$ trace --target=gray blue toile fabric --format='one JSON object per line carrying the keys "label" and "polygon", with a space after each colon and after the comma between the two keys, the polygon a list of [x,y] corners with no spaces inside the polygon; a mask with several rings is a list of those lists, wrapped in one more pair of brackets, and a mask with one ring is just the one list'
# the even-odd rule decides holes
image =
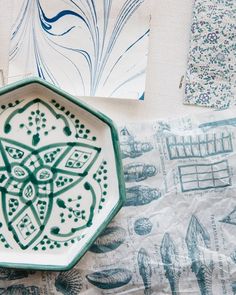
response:
{"label": "gray blue toile fabric", "polygon": [[0,269],[0,294],[58,294],[71,295],[84,294],[88,295],[101,294],[159,294],[220,295],[225,294],[232,295],[236,294],[236,242],[235,238],[236,218],[236,152],[236,122],[235,109],[218,112],[212,112],[194,116],[188,116],[178,119],[135,123],[120,127],[119,131],[126,184],[127,201],[119,214],[94,243],[90,250],[76,266],[68,272],[39,272],[19,270]]}
{"label": "gray blue toile fabric", "polygon": [[187,71],[184,103],[212,107],[219,109],[227,108],[236,102],[236,0],[195,0],[191,30],[191,39]]}

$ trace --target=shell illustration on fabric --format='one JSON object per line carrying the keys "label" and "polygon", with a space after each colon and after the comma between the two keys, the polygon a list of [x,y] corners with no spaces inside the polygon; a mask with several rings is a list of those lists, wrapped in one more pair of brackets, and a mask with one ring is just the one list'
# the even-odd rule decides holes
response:
{"label": "shell illustration on fabric", "polygon": [[17,284],[19,285],[13,285],[6,288],[0,288],[0,295],[23,295],[21,294],[28,295],[40,295],[40,289],[36,286],[26,286],[22,284]]}
{"label": "shell illustration on fabric", "polygon": [[128,269],[122,268],[115,268],[113,269],[108,269],[101,271],[95,272],[87,275],[86,277],[89,282],[95,286],[101,289],[112,289],[121,287],[128,284],[131,281],[132,277],[132,273]]}
{"label": "shell illustration on fabric", "polygon": [[186,239],[187,248],[188,248],[189,257],[192,261],[191,268],[197,279],[201,295],[213,295],[212,290],[212,285],[213,263],[212,258],[205,255],[210,247],[210,237],[207,231],[199,221],[195,215],[193,215],[190,221],[187,232]]}
{"label": "shell illustration on fabric", "polygon": [[136,220],[134,224],[134,230],[136,234],[141,236],[146,235],[147,235],[151,232],[153,225],[149,218],[140,218]]}
{"label": "shell illustration on fabric", "polygon": [[233,295],[235,295],[236,293],[236,281],[234,281],[233,283],[232,281],[231,287],[232,285],[232,289]]}
{"label": "shell illustration on fabric", "polygon": [[142,278],[144,286],[144,294],[147,295],[151,295],[152,293],[151,284],[152,270],[151,263],[151,259],[149,255],[145,249],[143,248],[141,248],[138,253],[138,258],[137,256],[139,271],[140,275]]}
{"label": "shell illustration on fabric", "polygon": [[64,295],[75,295],[79,294],[82,289],[83,285],[83,280],[78,270],[73,269],[71,270],[66,272],[62,272],[57,276],[55,280],[55,284],[56,290]]}
{"label": "shell illustration on fabric", "polygon": [[136,141],[134,137],[129,132],[125,126],[120,132],[120,143],[122,154],[122,158],[135,158],[141,156],[146,153],[152,150],[153,148],[152,144],[149,142]]}
{"label": "shell illustration on fabric", "polygon": [[124,173],[125,181],[128,182],[139,182],[147,179],[147,178],[155,176],[157,173],[157,168],[153,165],[141,163],[129,163],[131,164],[124,165]]}
{"label": "shell illustration on fabric", "polygon": [[112,251],[116,249],[121,245],[122,245],[126,238],[126,230],[123,228],[119,226],[108,226],[104,231],[96,240],[93,244],[90,249],[91,252],[96,253],[104,253]]}
{"label": "shell illustration on fabric", "polygon": [[165,275],[169,282],[172,294],[172,295],[176,295],[180,294],[179,289],[179,281],[181,273],[180,271],[179,260],[179,255],[177,251],[176,247],[169,233],[165,233],[165,234],[162,240],[160,251],[163,264],[165,272]]}
{"label": "shell illustration on fabric", "polygon": [[220,222],[233,225],[236,225],[236,206],[228,215],[221,220],[219,220]]}
{"label": "shell illustration on fabric", "polygon": [[35,273],[35,271],[31,271],[23,270],[14,269],[0,268],[0,281],[3,280],[16,280],[26,278],[30,275]]}
{"label": "shell illustration on fabric", "polygon": [[[54,100],[43,101],[37,97],[28,102],[23,100],[14,105],[10,103],[9,109],[1,107],[7,115],[3,127],[3,133],[0,139],[0,187],[3,215],[0,221],[0,237],[6,248],[19,247],[23,250],[30,249],[35,251],[48,249],[52,250],[67,246],[82,238],[77,232],[91,226],[98,197],[95,192],[93,186],[97,183],[96,174],[90,175],[90,171],[97,163],[101,150],[97,145],[95,136],[91,135],[91,131],[72,114]],[[72,189],[79,185],[82,194],[72,198],[69,196],[65,197],[65,193]],[[15,140],[11,139],[15,128],[19,128],[19,133],[26,137],[23,144],[19,139]],[[47,144],[47,138],[52,134],[60,134],[62,141]],[[3,226],[8,228],[10,232],[9,237],[4,237],[1,232]],[[82,208],[81,203],[85,196],[88,203],[87,208]],[[103,189],[105,198],[107,184],[102,183]],[[49,221],[53,212],[55,220],[53,224]],[[105,171],[107,161],[103,161],[103,170]],[[70,225],[65,228],[66,220]],[[103,177],[103,171],[99,172]],[[86,181],[89,176],[90,180]]]}
{"label": "shell illustration on fabric", "polygon": [[10,59],[9,72],[11,81],[31,75],[37,76],[46,80],[77,96],[92,96],[140,99],[144,98],[150,24],[149,5],[148,0],[120,0],[92,1],[82,0],[78,1],[68,0],[57,0],[56,4],[46,0],[24,0],[14,4],[16,13],[12,30],[9,59]]}
{"label": "shell illustration on fabric", "polygon": [[230,255],[230,257],[235,264],[236,264],[236,248]]}
{"label": "shell illustration on fabric", "polygon": [[140,206],[148,204],[155,200],[158,200],[161,196],[160,190],[153,188],[147,186],[139,185],[138,186],[134,186],[126,189],[126,201],[124,205],[125,206]]}

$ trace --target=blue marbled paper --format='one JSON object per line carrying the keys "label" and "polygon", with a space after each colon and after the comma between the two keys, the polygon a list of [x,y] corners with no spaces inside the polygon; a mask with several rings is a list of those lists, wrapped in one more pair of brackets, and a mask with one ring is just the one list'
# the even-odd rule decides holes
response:
{"label": "blue marbled paper", "polygon": [[15,17],[12,31],[9,58],[9,83],[28,76],[35,75],[55,84],[75,95],[86,96],[95,96],[138,99],[144,99],[146,69],[148,49],[149,29],[150,22],[149,7],[150,1],[146,0],[56,0],[52,1],[40,0],[26,0],[22,1],[15,1],[14,10]]}

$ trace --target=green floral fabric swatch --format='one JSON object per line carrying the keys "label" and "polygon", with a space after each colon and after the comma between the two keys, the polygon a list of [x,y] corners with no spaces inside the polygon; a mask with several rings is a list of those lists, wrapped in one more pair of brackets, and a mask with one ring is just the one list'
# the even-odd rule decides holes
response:
{"label": "green floral fabric swatch", "polygon": [[191,28],[191,39],[186,80],[184,103],[212,107],[219,109],[228,108],[231,104],[235,104],[236,100],[236,11],[236,0],[195,0],[192,25]]}

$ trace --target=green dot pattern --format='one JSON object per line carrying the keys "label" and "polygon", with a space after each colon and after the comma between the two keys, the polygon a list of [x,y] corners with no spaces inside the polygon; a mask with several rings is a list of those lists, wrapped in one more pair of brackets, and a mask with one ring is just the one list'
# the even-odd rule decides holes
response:
{"label": "green dot pattern", "polygon": [[85,236],[80,236],[70,239],[66,241],[56,241],[51,239],[46,236],[44,236],[42,240],[33,248],[34,251],[43,250],[41,251],[50,250],[59,249],[62,247],[68,247],[75,243],[76,242],[80,240]]}
{"label": "green dot pattern", "polygon": [[102,196],[100,200],[99,207],[98,207],[100,211],[103,207],[103,205],[106,201],[106,199],[108,187],[107,178],[108,180],[107,173],[107,162],[105,161],[103,161],[99,167],[97,171],[93,176],[93,177],[97,182],[99,185],[101,189],[101,196]]}
{"label": "green dot pattern", "polygon": [[15,211],[16,213],[17,207],[18,209],[19,204],[18,200],[13,198],[10,198],[8,205],[9,207],[9,213],[11,217]]}
{"label": "green dot pattern", "polygon": [[20,101],[18,100],[13,101],[15,102],[9,102],[8,104],[4,104],[0,105],[0,110],[1,108],[2,112],[9,108],[10,108],[14,107],[20,103]]}
{"label": "green dot pattern", "polygon": [[79,119],[71,112],[67,110],[66,109],[65,107],[60,105],[57,101],[53,99],[51,102],[56,108],[64,113],[73,124],[75,129],[75,138],[78,139],[80,138],[85,139],[92,141],[96,141],[98,139],[94,136],[90,137],[89,135],[91,132],[91,130],[87,128],[86,128],[85,124],[81,123]]}
{"label": "green dot pattern", "polygon": [[3,235],[1,233],[0,235],[0,243],[3,244],[5,248],[12,248],[10,246]]}

